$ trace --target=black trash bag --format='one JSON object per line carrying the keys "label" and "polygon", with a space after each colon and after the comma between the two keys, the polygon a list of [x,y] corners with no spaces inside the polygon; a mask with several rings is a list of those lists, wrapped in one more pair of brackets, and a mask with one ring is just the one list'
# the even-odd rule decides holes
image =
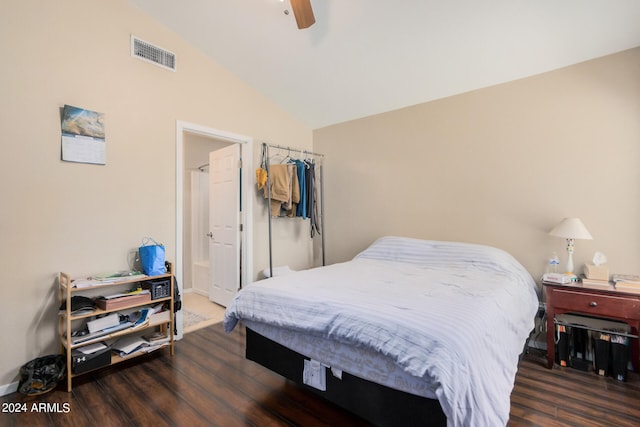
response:
{"label": "black trash bag", "polygon": [[55,388],[60,379],[64,376],[66,367],[65,355],[48,355],[31,360],[19,369],[20,379],[18,387],[18,391],[23,394],[29,395],[33,395],[45,393]]}

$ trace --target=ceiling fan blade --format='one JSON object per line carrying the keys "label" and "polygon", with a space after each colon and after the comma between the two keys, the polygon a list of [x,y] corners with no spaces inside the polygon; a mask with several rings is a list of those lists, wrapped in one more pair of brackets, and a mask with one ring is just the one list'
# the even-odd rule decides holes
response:
{"label": "ceiling fan blade", "polygon": [[303,29],[309,27],[315,23],[315,19],[312,8],[310,0],[290,0],[294,15],[296,19],[297,25],[299,29]]}

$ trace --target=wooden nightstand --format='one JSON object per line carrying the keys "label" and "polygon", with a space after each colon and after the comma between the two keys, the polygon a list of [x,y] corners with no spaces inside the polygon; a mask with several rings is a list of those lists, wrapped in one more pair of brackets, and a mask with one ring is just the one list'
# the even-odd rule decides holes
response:
{"label": "wooden nightstand", "polygon": [[[567,313],[581,314],[588,316],[623,321],[631,327],[631,335],[637,336],[640,328],[640,294],[633,294],[620,292],[613,290],[602,290],[585,288],[579,283],[575,285],[566,284],[564,285],[542,282],[546,295],[547,337],[547,368],[553,368],[555,358],[554,336],[555,332],[554,321],[556,315]],[[640,369],[640,344],[638,339],[632,339],[632,358],[634,370]]]}

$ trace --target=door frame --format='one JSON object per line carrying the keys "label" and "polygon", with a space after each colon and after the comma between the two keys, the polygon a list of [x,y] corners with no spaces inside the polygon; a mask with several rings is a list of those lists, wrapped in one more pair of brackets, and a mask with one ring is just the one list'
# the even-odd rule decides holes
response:
{"label": "door frame", "polygon": [[[183,230],[184,214],[183,210],[184,196],[183,186],[185,166],[184,161],[184,133],[195,134],[240,145],[240,154],[242,163],[241,188],[241,202],[242,206],[241,219],[243,230],[241,234],[241,256],[240,263],[242,271],[240,287],[244,287],[252,281],[253,275],[253,200],[251,188],[253,165],[253,138],[183,121],[177,120],[176,125],[176,258],[174,262],[174,274],[178,282],[178,289],[183,296],[183,250],[184,241]],[[182,311],[178,311],[176,320],[177,330],[177,339],[181,339],[183,334]]]}

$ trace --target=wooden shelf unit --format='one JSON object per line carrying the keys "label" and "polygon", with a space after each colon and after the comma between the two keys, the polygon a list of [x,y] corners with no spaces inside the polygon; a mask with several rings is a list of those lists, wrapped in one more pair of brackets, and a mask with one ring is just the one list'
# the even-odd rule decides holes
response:
{"label": "wooden shelf unit", "polygon": [[[137,351],[123,357],[112,352],[110,365],[101,366],[81,373],[73,373],[72,356],[72,351],[88,345],[146,331],[157,330],[162,332],[168,337],[168,341],[159,347],[168,347],[173,357],[175,341],[174,287],[173,268],[171,263],[166,263],[168,272],[162,275],[138,277],[111,282],[98,284],[94,286],[78,288],[74,287],[70,274],[59,272],[59,284],[60,304],[66,303],[66,309],[60,311],[59,320],[59,333],[62,351],[66,356],[67,391],[71,392],[73,378],[95,370],[143,355],[148,353],[144,351]],[[93,312],[74,315],[71,311],[71,298],[75,295],[81,295],[85,293],[93,293],[100,288],[115,294],[134,284],[157,280],[159,279],[168,279],[170,284],[169,296],[107,310],[96,307]],[[135,328],[131,327],[79,343],[72,343],[72,322],[79,321],[88,321],[95,317],[118,312],[130,312],[138,308],[154,306],[159,304],[167,304],[167,309],[151,316],[147,324]]]}

